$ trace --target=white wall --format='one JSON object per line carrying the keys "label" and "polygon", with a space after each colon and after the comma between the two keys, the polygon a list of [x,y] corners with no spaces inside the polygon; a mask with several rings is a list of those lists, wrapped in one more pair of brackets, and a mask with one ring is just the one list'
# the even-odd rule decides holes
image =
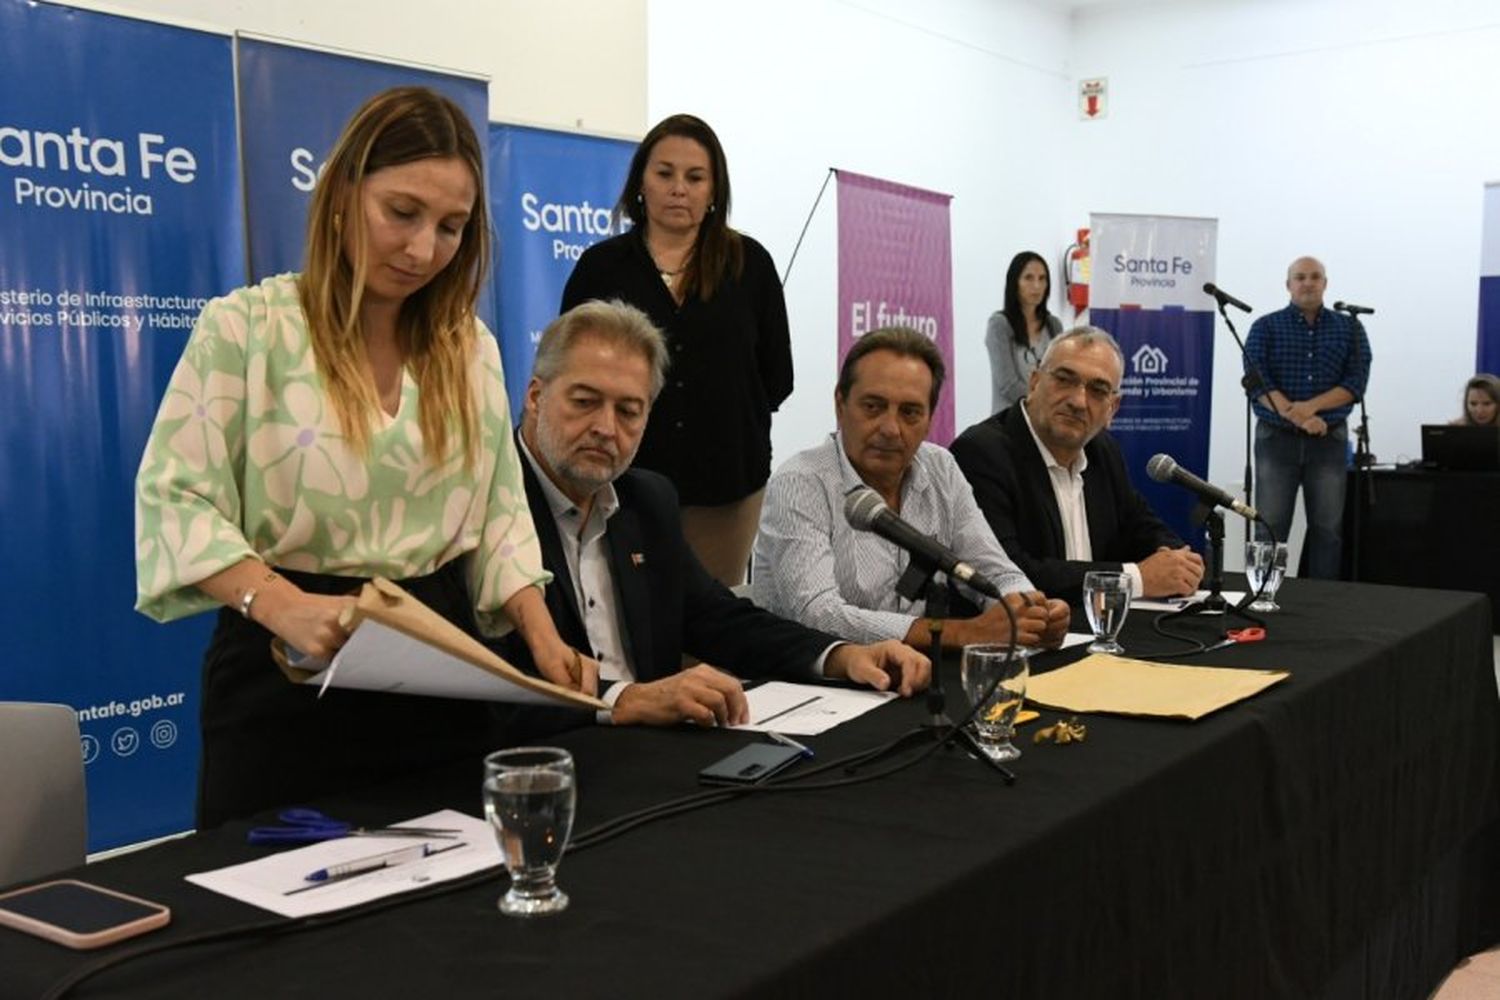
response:
{"label": "white wall", "polygon": [[[1066,146],[1071,164],[1064,211],[1080,219],[1091,210],[1218,216],[1218,283],[1265,313],[1286,305],[1285,266],[1299,254],[1315,254],[1329,269],[1328,299],[1373,305],[1379,312],[1365,319],[1375,357],[1367,397],[1373,450],[1382,462],[1419,456],[1419,425],[1458,415],[1460,389],[1474,365],[1483,184],[1500,177],[1500,143],[1493,71],[1500,62],[1500,8],[1490,0],[1439,0],[1417,4],[1387,0],[1184,0],[1083,10],[1075,19],[1069,66],[1076,77],[1108,76],[1111,101],[1108,121],[1070,124]],[[1225,484],[1239,482],[1243,463],[1243,406],[1236,346],[1221,322],[1217,330],[1211,478]]]}
{"label": "white wall", "polygon": [[[1071,85],[1066,73],[1068,16],[1016,0],[936,0],[918,5],[891,0],[774,0],[706,5],[685,0],[651,0],[649,11],[649,117],[653,121],[682,110],[701,115],[715,128],[726,148],[734,187],[733,224],[765,244],[783,271],[828,168],[837,167],[952,194],[957,425],[960,429],[989,413],[988,363],[982,340],[987,316],[1000,305],[1005,267],[1015,250],[1031,247],[1053,258],[1072,222],[1062,217],[1065,190],[1058,153],[1068,132]],[[797,389],[772,423],[776,464],[833,429],[832,393],[836,375],[836,212],[831,184],[796,260],[786,291],[794,345]]]}
{"label": "white wall", "polygon": [[[1086,6],[1070,17],[1059,4],[1011,0],[718,0],[710,5],[682,0],[434,0],[418,10],[342,0],[122,0],[105,8],[240,29],[492,75],[492,117],[630,135],[673,111],[690,110],[712,122],[727,147],[735,184],[734,224],[763,241],[783,269],[829,165],[952,193],[957,426],[979,420],[989,408],[982,326],[1000,300],[1004,266],[1016,249],[1035,248],[1053,261],[1091,210],[1219,217],[1218,282],[1265,312],[1284,304],[1283,267],[1299,253],[1318,254],[1330,270],[1329,297],[1375,305],[1368,325],[1376,358],[1368,396],[1374,451],[1383,461],[1416,456],[1419,424],[1457,414],[1459,388],[1473,366],[1483,182],[1500,179],[1500,141],[1492,69],[1500,63],[1500,10],[1492,0],[1150,0]],[[778,462],[830,429],[835,350],[835,214],[831,186],[807,235],[787,290],[793,330],[798,390],[775,420],[773,437]],[[1234,485],[1243,465],[1243,415],[1233,341],[1219,327],[1210,478]],[[1086,124],[1076,118],[1076,81],[1093,75],[1110,78],[1110,117]]]}
{"label": "white wall", "polygon": [[245,31],[490,77],[490,117],[497,120],[634,136],[641,134],[645,117],[645,0],[426,0],[422,4],[363,2],[359,0],[113,0],[97,4],[85,1],[79,6],[227,31]]}

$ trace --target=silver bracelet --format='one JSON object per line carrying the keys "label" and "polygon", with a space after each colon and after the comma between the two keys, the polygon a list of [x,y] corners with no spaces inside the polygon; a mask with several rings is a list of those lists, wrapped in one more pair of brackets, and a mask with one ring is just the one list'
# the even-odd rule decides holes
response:
{"label": "silver bracelet", "polygon": [[238,605],[238,609],[241,615],[247,620],[251,620],[251,608],[257,595],[257,588],[248,588],[240,600]]}

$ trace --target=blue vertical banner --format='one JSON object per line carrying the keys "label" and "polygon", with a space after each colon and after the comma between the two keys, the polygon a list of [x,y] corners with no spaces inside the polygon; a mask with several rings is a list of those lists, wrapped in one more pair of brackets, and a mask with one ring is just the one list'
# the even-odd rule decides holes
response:
{"label": "blue vertical banner", "polygon": [[1476,371],[1500,375],[1500,182],[1485,185],[1484,193],[1476,363]]}
{"label": "blue vertical banner", "polygon": [[483,79],[296,46],[242,35],[236,42],[251,282],[282,272],[301,270],[308,206],[320,169],[347,121],[366,100],[382,90],[397,86],[426,86],[454,100],[466,112],[483,148],[488,115],[488,85]]}
{"label": "blue vertical banner", "polygon": [[90,848],[95,850],[191,827],[198,749],[197,701],[200,665],[211,622],[207,617],[163,627],[135,613],[134,475],[165,384],[205,300],[242,283],[245,265],[236,140],[231,39],[225,36],[42,3],[0,0],[0,509],[0,559],[8,578],[0,615],[6,655],[0,662],[0,699],[63,702],[79,712],[89,800]]}
{"label": "blue vertical banner", "polygon": [[1109,430],[1119,439],[1131,479],[1164,520],[1184,539],[1197,544],[1203,531],[1192,524],[1193,494],[1172,485],[1155,483],[1145,476],[1145,466],[1155,453],[1168,453],[1186,468],[1207,479],[1212,391],[1214,314],[1212,300],[1201,290],[1204,283],[1214,281],[1217,223],[1214,219],[1094,213],[1091,217],[1091,242],[1094,258],[1089,321],[1115,335],[1124,352],[1123,400]]}
{"label": "blue vertical banner", "polygon": [[497,236],[494,277],[498,306],[497,330],[513,417],[519,419],[537,340],[548,322],[556,316],[563,289],[577,259],[590,245],[615,233],[611,210],[624,183],[636,142],[504,124],[489,124],[490,209]]}

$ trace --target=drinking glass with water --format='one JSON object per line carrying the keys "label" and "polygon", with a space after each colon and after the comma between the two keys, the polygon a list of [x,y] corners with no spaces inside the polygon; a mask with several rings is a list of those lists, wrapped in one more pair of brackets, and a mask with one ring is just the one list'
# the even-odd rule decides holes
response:
{"label": "drinking glass with water", "polygon": [[1119,654],[1126,650],[1116,641],[1131,606],[1132,581],[1127,573],[1116,571],[1092,571],[1085,574],[1083,588],[1085,612],[1096,641],[1088,647],[1089,652]]}
{"label": "drinking glass with water", "polygon": [[971,704],[978,705],[973,724],[980,750],[993,760],[1002,762],[1017,759],[1022,753],[1011,741],[1014,734],[1014,723],[1023,701],[1029,674],[1029,651],[1023,647],[1010,648],[1007,644],[973,644],[964,646],[961,658],[961,683]]}
{"label": "drinking glass with water", "polygon": [[486,817],[496,836],[512,881],[509,889],[499,902],[500,910],[509,915],[535,915],[559,912],[568,906],[568,897],[557,887],[555,873],[571,834],[576,800],[576,784],[573,759],[566,750],[552,747],[523,747],[494,752],[485,758],[483,794]]}
{"label": "drinking glass with water", "polygon": [[1287,566],[1288,553],[1286,543],[1253,540],[1247,542],[1245,565],[1248,585],[1257,597],[1249,606],[1249,610],[1260,612],[1273,612],[1281,609],[1274,599],[1284,577]]}

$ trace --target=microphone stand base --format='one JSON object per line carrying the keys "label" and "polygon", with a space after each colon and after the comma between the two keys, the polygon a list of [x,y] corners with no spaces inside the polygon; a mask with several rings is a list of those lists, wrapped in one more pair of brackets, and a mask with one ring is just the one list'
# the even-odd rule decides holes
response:
{"label": "microphone stand base", "polygon": [[1230,616],[1251,624],[1264,627],[1265,621],[1249,613],[1238,606],[1230,604],[1219,592],[1215,591],[1200,601],[1193,602],[1179,609],[1167,613],[1163,618],[1172,618],[1196,616]]}
{"label": "microphone stand base", "polygon": [[995,761],[985,754],[973,734],[962,728],[956,727],[945,714],[930,719],[919,726],[902,734],[864,759],[845,768],[845,773],[850,775],[875,762],[894,755],[912,746],[928,743],[935,743],[951,750],[955,743],[961,743],[968,754],[978,759],[1000,775],[1006,785],[1013,785],[1017,779],[1016,774],[999,762]]}
{"label": "microphone stand base", "polygon": [[1007,786],[1014,785],[1017,779],[1016,774],[1004,765],[986,754],[975,736],[968,729],[954,726],[948,722],[947,733],[939,733],[937,738],[951,749],[954,743],[961,743],[969,756],[977,759],[999,774]]}

